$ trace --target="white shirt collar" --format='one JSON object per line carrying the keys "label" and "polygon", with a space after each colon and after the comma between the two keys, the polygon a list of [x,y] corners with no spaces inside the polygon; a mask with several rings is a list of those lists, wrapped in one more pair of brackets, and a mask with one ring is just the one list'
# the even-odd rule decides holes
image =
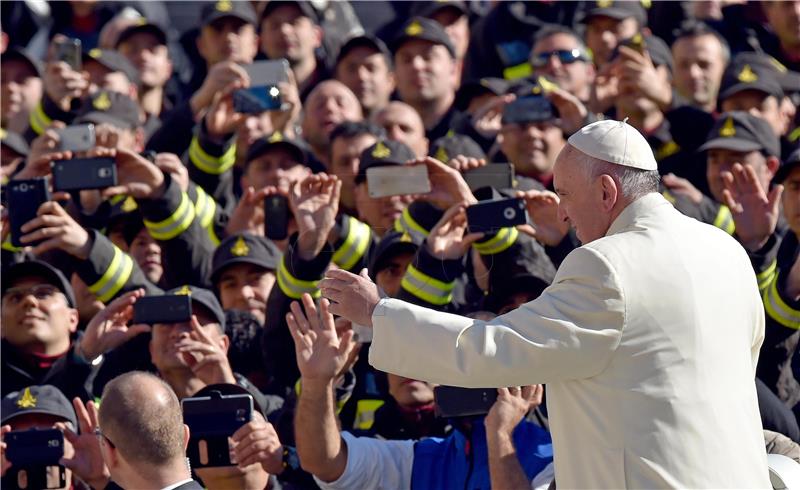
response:
{"label": "white shirt collar", "polygon": [[163,488],[162,490],[172,490],[176,488],[189,482],[193,481],[191,477],[187,479],[183,480],[175,483]]}

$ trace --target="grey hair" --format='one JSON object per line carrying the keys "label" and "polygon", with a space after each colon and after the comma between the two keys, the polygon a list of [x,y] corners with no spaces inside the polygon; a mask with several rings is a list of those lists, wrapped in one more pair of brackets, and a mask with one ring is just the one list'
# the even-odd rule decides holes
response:
{"label": "grey hair", "polygon": [[581,166],[589,179],[592,180],[605,174],[611,176],[619,187],[621,196],[631,201],[635,200],[646,194],[654,192],[658,192],[660,183],[660,176],[657,170],[652,171],[639,169],[616,164],[598,159],[584,154]]}

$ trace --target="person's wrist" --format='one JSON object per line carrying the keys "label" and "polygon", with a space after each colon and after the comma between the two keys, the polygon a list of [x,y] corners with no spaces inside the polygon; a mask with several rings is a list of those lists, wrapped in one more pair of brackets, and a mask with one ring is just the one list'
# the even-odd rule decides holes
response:
{"label": "person's wrist", "polygon": [[79,245],[69,251],[73,256],[82,260],[86,260],[89,256],[93,243],[91,235],[83,228],[76,224],[79,228],[78,232],[79,236],[76,241]]}
{"label": "person's wrist", "polygon": [[319,394],[327,394],[333,391],[335,377],[331,376],[317,376],[313,377],[301,376],[301,393],[306,395]]}
{"label": "person's wrist", "polygon": [[85,336],[75,343],[74,350],[76,357],[83,360],[88,363],[92,363],[100,355],[96,353],[95,347],[91,345],[90,341],[87,349],[86,337]]}

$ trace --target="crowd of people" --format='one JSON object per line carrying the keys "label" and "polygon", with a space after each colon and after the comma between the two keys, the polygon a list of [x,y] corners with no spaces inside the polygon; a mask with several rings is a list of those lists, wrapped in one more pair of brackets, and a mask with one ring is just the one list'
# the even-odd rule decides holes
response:
{"label": "crowd of people", "polygon": [[[678,211],[735,237],[750,259],[763,303],[766,326],[755,375],[741,378],[742,386],[755,384],[764,433],[763,450],[800,461],[800,356],[800,112],[800,1],[390,2],[229,1],[179,2],[71,2],[3,2],[0,46],[2,202],[1,475],[10,488],[34,473],[9,458],[9,435],[32,428],[57,429],[64,434],[61,488],[99,488],[545,488],[555,485],[546,385],[441,392],[434,384],[379,371],[368,362],[371,330],[332,313],[319,285],[328,270],[340,269],[371,278],[385,296],[441,311],[489,321],[541,296],[568,255],[596,237],[574,227],[559,208],[565,191],[553,185],[553,168],[569,137],[596,120],[624,120],[646,138],[657,163],[660,192]],[[185,459],[193,438],[183,423],[181,400],[218,395],[251,397],[254,415],[229,436],[230,464],[220,467]],[[52,186],[58,165],[81,157],[113,161],[113,184],[62,191]],[[514,197],[525,204],[527,223],[476,233],[467,220],[470,206]],[[380,193],[370,176],[380,167],[423,167],[429,192]],[[238,95],[266,84],[252,68],[267,60],[286,60],[285,76],[269,81],[277,106],[243,112]],[[137,301],[161,295],[189,297],[190,316],[181,320],[134,321]],[[30,219],[20,223],[20,203],[8,204],[15,183],[42,180],[51,188]],[[91,147],[71,151],[70,130],[91,127]],[[447,416],[446,401],[478,411]],[[480,168],[491,186],[469,177]],[[506,175],[513,168],[507,185],[490,177]]]}

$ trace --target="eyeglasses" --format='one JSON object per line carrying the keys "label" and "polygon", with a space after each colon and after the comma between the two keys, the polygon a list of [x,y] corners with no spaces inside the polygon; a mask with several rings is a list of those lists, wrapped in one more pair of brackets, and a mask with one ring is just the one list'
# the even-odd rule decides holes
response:
{"label": "eyeglasses", "polygon": [[53,297],[62,292],[56,287],[49,284],[41,284],[29,288],[13,287],[8,289],[3,296],[2,301],[6,304],[16,304],[21,302],[27,295],[33,295],[38,300],[45,300]]}
{"label": "eyeglasses", "polygon": [[559,60],[562,64],[570,64],[579,61],[587,61],[587,59],[579,48],[575,48],[571,50],[557,50],[539,53],[531,56],[530,62],[533,67],[540,68],[545,66],[553,56],[557,56]]}
{"label": "eyeglasses", "polygon": [[112,441],[104,434],[102,432],[99,427],[94,428],[94,433],[100,440],[100,438],[105,439],[105,440],[112,448],[116,448],[116,447]]}

